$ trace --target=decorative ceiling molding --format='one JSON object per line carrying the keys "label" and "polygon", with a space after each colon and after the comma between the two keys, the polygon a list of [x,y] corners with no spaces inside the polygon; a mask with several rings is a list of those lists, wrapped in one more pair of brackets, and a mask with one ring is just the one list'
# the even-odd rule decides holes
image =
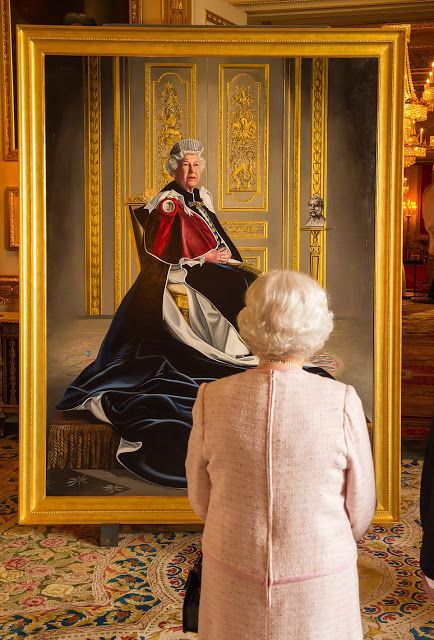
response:
{"label": "decorative ceiling molding", "polygon": [[333,26],[355,24],[362,24],[378,22],[425,22],[434,21],[434,3],[430,0],[396,0],[392,2],[383,0],[353,0],[352,2],[340,0],[296,0],[292,2],[282,2],[282,0],[237,0],[230,3],[248,12],[249,24],[262,23],[268,20],[268,24],[297,24],[302,25],[315,23]]}

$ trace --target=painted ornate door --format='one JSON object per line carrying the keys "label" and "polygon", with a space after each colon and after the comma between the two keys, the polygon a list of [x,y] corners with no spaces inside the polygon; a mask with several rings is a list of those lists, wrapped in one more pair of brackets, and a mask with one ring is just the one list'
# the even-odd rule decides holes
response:
{"label": "painted ornate door", "polygon": [[[284,151],[288,145],[287,122],[289,111],[287,92],[289,65],[282,60],[269,61],[255,60],[238,64],[220,59],[157,61],[129,60],[129,66],[122,71],[121,134],[129,149],[122,169],[126,203],[148,198],[171,180],[165,169],[165,160],[172,145],[181,137],[196,137],[204,143],[207,164],[201,183],[211,191],[217,215],[239,250],[244,260],[261,271],[289,266],[288,171],[285,160],[290,155]],[[125,225],[123,276],[123,294],[129,286],[136,272],[134,250]]]}

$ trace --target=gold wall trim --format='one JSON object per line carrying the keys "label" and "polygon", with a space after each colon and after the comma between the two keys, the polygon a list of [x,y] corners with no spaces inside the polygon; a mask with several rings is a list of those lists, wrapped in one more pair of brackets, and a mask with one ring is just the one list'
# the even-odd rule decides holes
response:
{"label": "gold wall trim", "polygon": [[181,139],[196,136],[196,94],[197,72],[196,64],[174,63],[150,63],[145,65],[145,123],[146,139],[150,143],[146,145],[145,154],[145,190],[154,190],[158,192],[162,187],[173,179],[167,171],[165,165],[169,152],[174,143]]}
{"label": "gold wall trim", "polygon": [[[123,195],[131,193],[132,142],[131,138],[132,122],[131,83],[131,70],[130,61],[124,57],[122,72],[122,125],[123,149],[122,160],[123,182]],[[133,262],[135,254],[132,241],[129,218],[126,214],[122,216],[122,247],[121,251],[122,257],[121,281],[122,295],[123,297],[132,285],[133,271]]]}
{"label": "gold wall trim", "polygon": [[[328,105],[328,60],[324,58],[313,58],[312,62],[311,115],[311,195],[320,195],[324,201],[324,209],[323,214],[326,219],[327,213],[327,129]],[[326,234],[319,234],[314,238],[319,257],[317,279],[321,286],[326,287]]]}
{"label": "gold wall trim", "polygon": [[268,239],[268,221],[255,221],[233,220],[220,220],[221,224],[230,237],[237,238],[243,238]]}
{"label": "gold wall trim", "polygon": [[18,161],[18,150],[15,145],[14,101],[17,98],[14,96],[13,79],[12,52],[11,31],[10,0],[0,0],[0,19],[1,41],[2,42],[1,53],[2,102],[2,108],[3,148],[5,160]]}
{"label": "gold wall trim", "polygon": [[238,248],[239,252],[244,262],[251,265],[262,273],[266,273],[268,270],[268,247],[247,246],[243,246]]}
{"label": "gold wall trim", "polygon": [[100,58],[96,56],[92,56],[84,60],[85,78],[85,227],[85,283],[86,315],[100,315],[102,311],[102,187],[101,164],[101,81]]}
{"label": "gold wall trim", "polygon": [[[300,203],[301,181],[301,102],[302,92],[301,87],[302,77],[301,70],[302,62],[300,58],[294,59],[294,96],[293,119],[293,135],[292,190],[292,269],[299,271],[300,265]],[[290,198],[290,189],[288,195]]]}
{"label": "gold wall trim", "polygon": [[219,68],[219,203],[219,210],[244,211],[268,211],[268,148],[269,126],[269,64],[221,64]]}
{"label": "gold wall trim", "polygon": [[18,187],[8,187],[6,190],[6,196],[7,214],[9,229],[8,237],[9,245],[9,249],[19,249],[19,191]]}
{"label": "gold wall trim", "polygon": [[113,59],[113,164],[113,187],[114,209],[113,231],[114,231],[113,245],[114,257],[114,312],[118,307],[122,298],[121,273],[122,265],[121,245],[122,247],[122,206],[121,183],[121,106],[120,67],[120,60],[118,56]]}

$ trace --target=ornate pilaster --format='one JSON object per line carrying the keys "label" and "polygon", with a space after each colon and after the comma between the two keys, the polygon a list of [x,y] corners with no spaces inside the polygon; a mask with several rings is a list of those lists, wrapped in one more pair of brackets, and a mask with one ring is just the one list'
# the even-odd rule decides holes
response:
{"label": "ornate pilaster", "polygon": [[[328,102],[328,60],[324,58],[312,58],[312,81],[311,98],[312,102],[311,131],[311,195],[318,195],[322,197],[324,202],[324,218],[327,214],[327,124]],[[315,266],[311,274],[324,288],[326,284],[326,234],[315,230],[310,232],[310,265],[313,258]]]}
{"label": "ornate pilaster", "polygon": [[114,210],[113,230],[114,232],[114,311],[116,311],[122,299],[121,272],[122,264],[121,248],[122,244],[122,207],[121,184],[121,97],[120,74],[120,61],[118,56],[113,59],[113,188]]}
{"label": "ornate pilaster", "polygon": [[85,281],[86,315],[100,315],[102,306],[102,187],[101,164],[101,90],[100,57],[90,57],[85,60],[85,191],[86,196],[85,217]]}
{"label": "ornate pilaster", "polygon": [[[300,262],[300,190],[301,172],[300,168],[301,160],[301,97],[302,93],[301,88],[302,77],[301,72],[301,59],[297,57],[294,61],[294,85],[293,130],[293,158],[292,201],[292,212],[293,217],[292,232],[292,269],[299,270]],[[292,191],[288,188],[288,194]]]}

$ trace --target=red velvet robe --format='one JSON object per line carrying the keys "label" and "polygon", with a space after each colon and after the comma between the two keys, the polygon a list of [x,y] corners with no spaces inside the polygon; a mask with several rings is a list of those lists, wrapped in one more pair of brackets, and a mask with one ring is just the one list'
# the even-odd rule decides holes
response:
{"label": "red velvet robe", "polygon": [[145,243],[146,251],[155,257],[169,264],[177,264],[181,258],[190,259],[201,257],[209,251],[217,248],[217,241],[209,227],[200,215],[195,212],[189,212],[177,198],[169,197],[160,201],[156,208],[150,212],[146,222]]}

